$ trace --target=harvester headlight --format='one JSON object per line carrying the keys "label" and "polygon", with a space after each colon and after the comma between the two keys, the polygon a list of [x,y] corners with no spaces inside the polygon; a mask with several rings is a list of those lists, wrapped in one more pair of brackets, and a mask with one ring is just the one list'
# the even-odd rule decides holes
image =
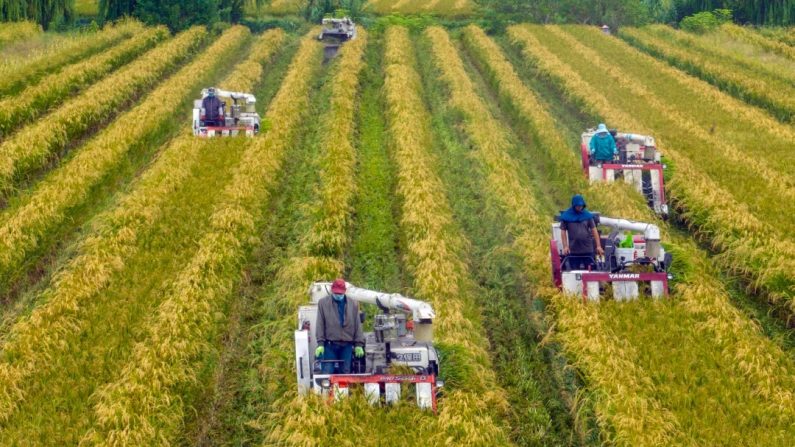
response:
{"label": "harvester headlight", "polygon": [[321,382],[321,387],[325,389],[330,388],[330,381],[327,379],[323,379]]}

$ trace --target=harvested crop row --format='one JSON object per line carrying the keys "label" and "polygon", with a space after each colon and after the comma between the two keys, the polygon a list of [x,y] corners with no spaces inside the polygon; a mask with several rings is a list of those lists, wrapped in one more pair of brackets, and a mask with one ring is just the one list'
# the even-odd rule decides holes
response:
{"label": "harvested crop row", "polygon": [[[131,360],[120,373],[118,379],[98,392],[96,406],[97,426],[84,437],[83,445],[105,444],[166,445],[176,440],[190,400],[190,390],[199,378],[199,365],[212,348],[213,333],[217,330],[214,315],[240,278],[240,269],[252,245],[256,243],[256,231],[263,218],[262,204],[266,202],[296,125],[304,116],[311,80],[317,68],[321,48],[308,36],[304,40],[286,78],[265,116],[273,125],[264,136],[249,143],[241,161],[211,216],[211,231],[202,237],[196,255],[171,286],[171,291],[159,307],[150,327],[147,340],[136,345]],[[162,384],[157,387],[150,386],[154,377]]]}
{"label": "harvested crop row", "polygon": [[[70,210],[86,201],[92,189],[110,172],[119,165],[128,153],[149,143],[180,109],[180,102],[193,93],[197,86],[206,81],[206,75],[197,77],[196,73],[211,73],[224,66],[245,41],[249,31],[242,27],[234,27],[222,35],[212,46],[193,62],[166,81],[138,106],[124,114],[85,145],[65,164],[53,171],[32,190],[0,216],[0,288],[8,285],[24,266],[26,258],[34,256],[48,233],[69,218]],[[179,99],[172,101],[162,101],[166,97]]]}
{"label": "harvested crop row", "polygon": [[59,72],[43,78],[38,84],[32,85],[12,97],[0,100],[0,138],[7,135],[17,126],[32,121],[69,96],[121,66],[126,64],[169,35],[166,27],[157,27],[140,33],[110,49],[86,60],[69,66]]}
{"label": "harvested crop row", "polygon": [[[430,28],[426,33],[433,44],[433,49],[444,81],[449,84],[451,91],[450,103],[465,116],[465,130],[475,148],[475,155],[484,172],[484,180],[490,197],[498,202],[507,215],[506,230],[516,237],[515,246],[525,257],[523,268],[532,279],[547,278],[548,266],[546,240],[547,224],[538,218],[542,214],[532,196],[527,193],[526,180],[521,178],[517,165],[506,155],[507,145],[504,128],[499,125],[479,98],[473,93],[475,89],[464,70],[462,62],[446,33],[438,28]],[[621,349],[614,349],[603,368],[595,373],[610,374],[614,385],[599,403],[605,407],[618,408],[635,417],[644,417],[648,423],[643,430],[634,430],[628,434],[637,440],[666,439],[666,430],[670,425],[669,418],[663,413],[653,412],[660,406],[651,395],[626,395],[622,390],[644,380],[643,372],[634,365],[634,359]],[[592,325],[591,339],[603,340],[602,346],[615,346],[614,341],[609,332],[599,331],[599,325]]]}
{"label": "harvested crop row", "polygon": [[41,33],[42,31],[41,27],[37,23],[29,21],[24,21],[20,22],[8,22],[0,24],[0,47],[12,42],[16,41],[29,39]]}
{"label": "harvested crop row", "polygon": [[[737,411],[737,417],[713,421],[701,421],[702,416],[714,412],[707,408],[688,415],[689,406],[672,405],[665,413],[684,414],[675,425],[697,424],[692,428],[703,432],[702,436],[713,436],[708,427],[726,424],[725,432],[740,439],[756,439],[761,433],[747,434],[756,423],[741,415],[771,413],[771,427],[762,431],[774,444],[783,435],[775,431],[793,415],[782,415],[780,409],[785,408],[792,399],[792,393],[782,391],[789,387],[792,366],[780,349],[759,334],[758,329],[728,303],[728,296],[719,283],[712,278],[715,272],[709,268],[702,254],[681,239],[676,251],[693,269],[691,283],[678,286],[676,292],[683,298],[674,305],[655,304],[642,323],[637,321],[642,313],[632,306],[624,307],[604,304],[601,312],[610,314],[602,319],[611,331],[625,331],[619,338],[630,340],[637,346],[661,346],[658,350],[643,349],[648,353],[671,353],[666,346],[666,335],[675,327],[681,332],[678,344],[683,339],[693,339],[689,349],[698,350],[700,361],[686,360],[679,364],[648,360],[649,354],[637,359],[645,359],[645,369],[670,369],[666,388],[675,391],[677,387],[690,386],[685,379],[690,374],[716,377],[703,383],[702,387],[722,390],[729,389],[736,395],[724,398],[731,404],[723,403],[724,412]],[[562,338],[570,350],[576,352],[585,366],[584,370],[598,386],[604,386],[603,359],[610,356],[605,345],[590,343],[587,334],[592,331],[590,318],[585,318],[579,304],[569,297],[553,296],[552,300],[559,309],[558,320]],[[621,198],[619,189],[601,186],[591,186],[586,195],[601,205],[599,209],[634,217],[648,213],[641,201]],[[467,29],[469,46],[479,46],[476,51],[484,64],[492,66],[492,71],[503,73],[503,80],[517,79],[504,59],[496,57],[497,46],[484,44],[485,35]],[[559,175],[578,176],[580,168],[565,145],[554,144],[554,140],[542,138],[542,146],[548,157],[567,161],[555,162],[561,167]],[[743,357],[740,377],[729,378],[725,373],[717,376],[705,372],[721,363],[736,364]],[[514,84],[513,93],[498,87],[515,105],[533,95]],[[523,117],[534,130],[549,125],[549,119],[538,120],[530,113]],[[547,282],[548,272],[537,272],[537,281]],[[574,178],[572,191],[581,191],[581,182]],[[611,413],[610,407],[601,407],[602,417]],[[637,341],[642,333],[649,339],[642,342]],[[667,407],[678,401],[661,401]],[[701,399],[702,404],[710,406],[709,399]],[[719,380],[724,380],[733,386],[723,385]],[[658,393],[660,399],[671,397]],[[752,396],[764,395],[764,400]],[[626,429],[618,428],[617,435]],[[651,306],[647,301],[640,306]],[[776,402],[767,402],[772,397]]]}
{"label": "harvested crop row", "polygon": [[[169,175],[165,168],[158,168],[141,180],[144,192],[131,196],[122,202],[130,208],[117,208],[100,227],[98,235],[83,242],[80,255],[54,279],[54,286],[45,291],[46,304],[36,309],[29,318],[19,321],[13,328],[3,348],[4,363],[0,366],[0,418],[5,421],[16,407],[19,400],[24,398],[20,385],[30,373],[43,367],[53,352],[63,349],[59,342],[67,334],[79,330],[80,324],[75,320],[81,302],[92,297],[107,284],[113,272],[123,267],[123,260],[136,240],[138,229],[149,225],[158,218],[159,203],[183,177],[189,174],[190,170],[178,170],[161,185],[157,184]],[[16,222],[31,222],[34,218],[23,218],[25,214],[39,216],[40,235],[50,223],[46,219],[64,219],[63,213],[73,202],[81,200],[91,183],[102,176],[104,172],[94,172],[93,177],[85,169],[104,165],[74,164],[74,160],[46,180],[28,204],[4,222],[3,241],[10,247],[21,248],[10,235],[21,236],[11,230]],[[195,76],[196,70],[212,71],[213,66],[223,63],[226,54],[238,49],[248,32],[242,28],[233,28],[227,32],[199,58],[162,86],[157,92],[184,95],[190,94],[197,82]],[[145,133],[129,135],[130,141],[119,137],[118,133],[130,134],[128,126],[121,125],[115,132],[112,128],[93,144],[96,153],[88,159],[108,163],[98,155],[115,155],[110,142],[118,144],[116,151],[123,153],[131,148],[132,141],[145,137]],[[190,154],[198,150],[185,140],[171,152]],[[153,122],[138,128],[142,133],[158,125],[158,121],[166,118],[168,110],[162,110],[164,116],[152,116]],[[161,165],[172,166],[188,159],[174,154],[163,159]],[[42,210],[58,213],[44,217]],[[142,124],[137,115],[129,117]],[[74,180],[85,177],[85,184]],[[59,205],[65,210],[57,212]],[[158,95],[153,101],[161,101]]]}
{"label": "harvested crop row", "polygon": [[[791,275],[795,245],[778,237],[773,227],[754,216],[745,205],[732,199],[730,195],[696,168],[672,147],[682,147],[663,143],[662,146],[675,164],[675,172],[667,186],[676,204],[686,211],[683,216],[692,224],[711,245],[726,255],[717,258],[723,267],[749,278],[753,288],[763,290],[772,301],[795,310],[795,302],[792,298],[790,288],[795,281]],[[523,46],[524,55],[537,63],[540,69],[577,102],[600,116],[625,128],[659,135],[659,128],[654,132],[637,119],[614,107],[604,95],[589,85],[575,72],[542,46],[538,40],[523,27],[513,27],[508,31],[514,41]],[[642,87],[616,70],[612,70],[599,56],[590,53],[592,66],[602,67],[620,79],[624,90]],[[678,136],[673,132],[669,132],[657,140],[674,141]]]}
{"label": "harvested crop row", "polygon": [[648,32],[644,29],[621,28],[619,36],[634,46],[714,85],[747,102],[764,108],[783,122],[792,122],[795,114],[795,97],[791,83],[773,78],[745,72],[722,58],[711,58],[690,48]]}
{"label": "harvested crop row", "polygon": [[[762,35],[755,31],[732,23],[726,23],[721,26],[720,31],[736,39],[750,43],[766,50],[786,57],[795,61],[795,47],[786,43],[775,40]],[[795,42],[794,38],[791,42]]]}
{"label": "harvested crop row", "polygon": [[100,32],[81,36],[65,38],[57,44],[42,51],[38,54],[28,55],[23,59],[0,65],[0,96],[15,93],[30,84],[36,82],[42,77],[65,65],[70,64],[97,53],[118,43],[122,40],[141,32],[144,28],[140,21],[126,20],[118,24],[107,27]]}
{"label": "harvested crop row", "polygon": [[42,119],[28,125],[0,145],[0,194],[8,194],[13,188],[14,181],[31,170],[41,168],[53,154],[67,146],[70,141],[81,136],[93,126],[107,119],[120,107],[130,102],[195,53],[205,41],[206,31],[200,27],[194,27],[160,46],[148,52],[112,75],[95,84]]}

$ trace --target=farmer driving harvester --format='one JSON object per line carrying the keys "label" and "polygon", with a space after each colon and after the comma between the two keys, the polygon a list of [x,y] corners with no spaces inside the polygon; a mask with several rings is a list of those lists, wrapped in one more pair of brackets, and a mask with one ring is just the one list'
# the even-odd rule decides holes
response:
{"label": "farmer driving harvester", "polygon": [[222,108],[225,104],[216,95],[215,88],[209,88],[206,96],[201,103],[205,111],[205,115],[204,124],[208,126],[222,126],[224,123],[224,113]]}
{"label": "farmer driving harvester", "polygon": [[615,140],[608,130],[605,124],[602,123],[598,125],[596,132],[590,141],[590,159],[594,162],[598,164],[611,161],[619,154]]}
{"label": "farmer driving harvester", "polygon": [[596,227],[593,214],[586,210],[586,203],[582,195],[578,194],[572,197],[571,207],[560,215],[560,226],[563,248],[563,253],[566,257],[565,261],[571,268],[586,270],[594,266],[594,247],[599,256],[605,256],[601,243],[600,237]]}
{"label": "farmer driving harvester", "polygon": [[365,341],[359,316],[359,307],[357,301],[348,299],[345,294],[346,286],[344,279],[338,278],[332,283],[331,290],[332,294],[321,299],[318,303],[318,308],[316,328],[317,347],[315,353],[315,357],[322,360],[322,370],[324,374],[347,374],[351,373],[352,355],[360,358],[365,355],[364,349]]}

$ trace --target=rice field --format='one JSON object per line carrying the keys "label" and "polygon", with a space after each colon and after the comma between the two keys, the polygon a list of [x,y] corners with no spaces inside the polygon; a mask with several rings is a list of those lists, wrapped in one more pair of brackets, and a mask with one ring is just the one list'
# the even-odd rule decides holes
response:
{"label": "rice field", "polygon": [[[173,35],[163,28],[127,20],[92,34],[42,37],[37,31],[0,44],[11,50],[0,69],[0,445],[134,445],[267,446],[362,445],[582,446],[737,445],[789,446],[795,438],[795,275],[795,219],[781,207],[795,197],[791,90],[794,79],[785,33],[726,26],[711,35],[694,36],[661,26],[622,30],[613,37],[589,26],[516,24],[493,36],[474,23],[451,28],[364,27],[328,62],[314,26],[295,34],[277,28],[256,35],[241,25],[214,31],[197,26]],[[297,394],[293,334],[298,306],[306,303],[309,283],[340,276],[362,287],[405,294],[431,303],[436,311],[434,339],[441,356],[440,377],[446,382],[435,414],[409,404],[373,408],[359,394],[336,404]],[[589,303],[560,292],[551,281],[549,245],[551,219],[577,193],[584,194],[592,210],[658,225],[675,260],[669,299]],[[664,155],[671,219],[658,219],[635,190],[624,184],[589,184],[582,174],[579,153],[580,132],[601,122],[630,132],[653,135]],[[202,87],[252,92],[264,126],[256,137],[194,138],[189,112]],[[377,14],[420,12],[452,18],[472,14],[471,1],[368,2]],[[296,2],[273,2],[270,13],[295,11]],[[28,41],[30,58],[16,57]]]}

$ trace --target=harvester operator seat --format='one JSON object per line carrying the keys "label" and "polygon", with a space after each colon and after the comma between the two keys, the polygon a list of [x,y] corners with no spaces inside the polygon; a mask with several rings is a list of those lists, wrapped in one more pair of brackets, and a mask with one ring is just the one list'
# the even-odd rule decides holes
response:
{"label": "harvester operator seat", "polygon": [[215,94],[215,89],[210,89],[207,95],[202,102],[202,106],[205,112],[204,119],[204,126],[222,126],[224,122],[223,110],[224,104]]}

